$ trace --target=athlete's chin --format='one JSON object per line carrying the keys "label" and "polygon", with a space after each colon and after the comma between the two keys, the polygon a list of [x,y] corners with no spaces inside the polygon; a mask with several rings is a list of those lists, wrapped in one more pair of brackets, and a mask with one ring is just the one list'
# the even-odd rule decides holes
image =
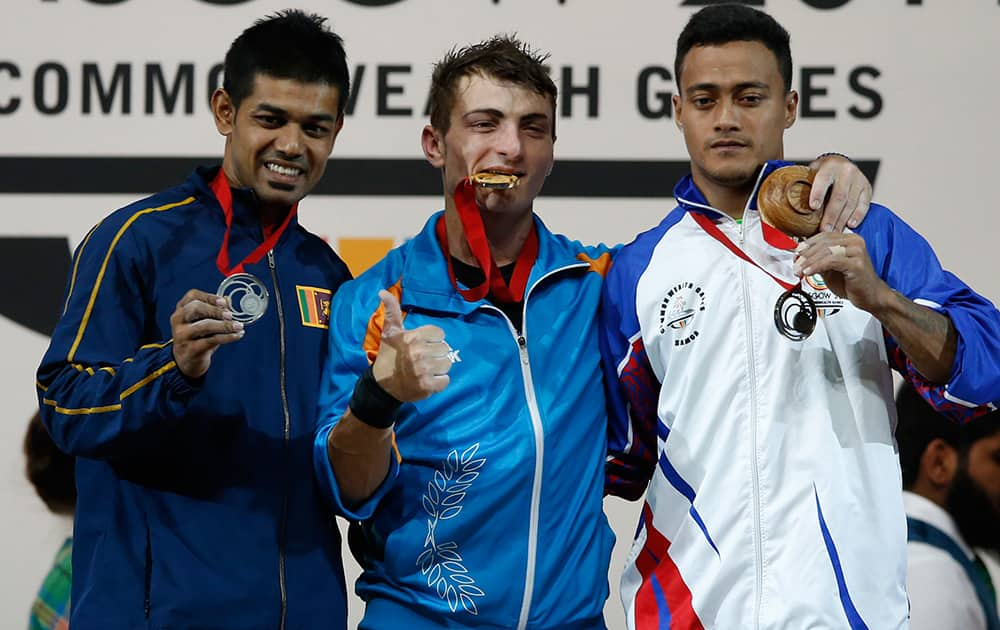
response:
{"label": "athlete's chin", "polygon": [[479,206],[483,211],[500,215],[519,215],[532,212],[532,198],[523,194],[525,191],[514,189],[512,190],[496,190],[484,191],[485,193],[479,200]]}
{"label": "athlete's chin", "polygon": [[290,186],[273,182],[267,182],[265,185],[255,188],[255,192],[260,200],[264,205],[278,207],[290,207],[299,201],[306,195],[306,191],[300,186]]}
{"label": "athlete's chin", "polygon": [[744,165],[742,166],[733,166],[707,170],[706,174],[708,178],[720,185],[728,187],[742,187],[753,183],[757,174],[757,165]]}

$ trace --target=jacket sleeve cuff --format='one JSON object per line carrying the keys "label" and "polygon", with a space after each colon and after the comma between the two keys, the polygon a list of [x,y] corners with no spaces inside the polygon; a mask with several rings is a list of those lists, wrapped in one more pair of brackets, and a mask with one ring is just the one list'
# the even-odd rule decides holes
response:
{"label": "jacket sleeve cuff", "polygon": [[975,314],[966,313],[959,309],[942,309],[951,319],[958,335],[955,358],[950,378],[946,388],[949,398],[966,405],[981,405],[1000,402],[1000,372],[996,371],[995,357],[1000,355],[1000,339],[992,339],[993,335],[979,332],[984,328],[981,321],[976,321]]}
{"label": "jacket sleeve cuff", "polygon": [[[205,380],[204,376],[196,379],[189,378],[182,373],[179,367],[175,363],[174,368],[170,370],[164,375],[165,383],[169,392],[180,401],[185,402],[189,400],[202,389]],[[174,362],[172,351],[172,345],[168,344],[162,351],[164,352],[164,362]]]}
{"label": "jacket sleeve cuff", "polygon": [[327,447],[328,436],[334,425],[332,423],[319,428],[316,434],[313,453],[315,475],[322,493],[332,504],[337,514],[350,520],[366,520],[371,518],[383,497],[391,490],[399,472],[399,462],[394,453],[390,458],[390,466],[385,478],[373,494],[361,504],[348,508],[343,499],[329,459]]}

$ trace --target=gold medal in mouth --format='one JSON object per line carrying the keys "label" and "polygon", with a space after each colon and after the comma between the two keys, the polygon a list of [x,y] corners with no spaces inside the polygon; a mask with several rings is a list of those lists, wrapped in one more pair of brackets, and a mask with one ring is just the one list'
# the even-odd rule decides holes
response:
{"label": "gold medal in mouth", "polygon": [[502,190],[515,188],[519,181],[519,177],[513,174],[488,171],[482,171],[470,176],[470,180],[474,185],[485,188]]}

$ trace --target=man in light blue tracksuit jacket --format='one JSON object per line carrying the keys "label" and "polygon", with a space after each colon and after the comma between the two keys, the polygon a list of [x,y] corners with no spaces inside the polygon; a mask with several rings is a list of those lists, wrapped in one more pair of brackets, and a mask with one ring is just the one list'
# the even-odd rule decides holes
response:
{"label": "man in light blue tracksuit jacket", "polygon": [[[345,516],[363,520],[363,573],[357,591],[367,603],[362,628],[476,627],[481,628],[605,628],[602,616],[613,536],[602,511],[606,417],[594,318],[610,253],[606,248],[586,247],[550,232],[532,212],[532,204],[553,162],[555,87],[536,56],[516,40],[498,38],[451,55],[435,70],[431,126],[424,130],[423,145],[430,162],[443,170],[445,191],[459,190],[416,236],[354,282],[332,306],[330,355],[320,397],[320,427],[315,444],[315,462],[321,487]],[[514,189],[471,188],[466,176],[485,171],[519,178]]]}

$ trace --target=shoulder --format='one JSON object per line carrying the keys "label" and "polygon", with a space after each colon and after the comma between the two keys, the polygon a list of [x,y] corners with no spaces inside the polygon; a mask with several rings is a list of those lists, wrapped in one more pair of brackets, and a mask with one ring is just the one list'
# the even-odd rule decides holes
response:
{"label": "shoulder", "polygon": [[947,553],[935,547],[918,542],[910,542],[907,546],[907,590],[911,604],[911,624],[915,630],[946,627],[971,628],[983,616],[974,587],[962,567]]}
{"label": "shoulder", "polygon": [[[935,253],[927,240],[890,209],[883,205],[872,203],[863,222],[853,231],[863,239],[877,271],[883,268],[893,267],[897,274],[911,275],[919,270],[938,266]],[[882,275],[889,272],[883,269]],[[892,265],[887,264],[892,260]]]}
{"label": "shoulder", "polygon": [[653,251],[669,231],[673,227],[683,219],[687,212],[684,208],[676,207],[657,225],[639,234],[629,243],[623,246],[616,256],[609,275],[609,280],[621,281],[625,279],[634,279],[646,269],[652,256]]}
{"label": "shoulder", "polygon": [[110,213],[90,230],[81,242],[79,250],[83,256],[109,255],[113,252],[116,257],[126,254],[134,249],[133,245],[137,241],[150,240],[159,242],[168,226],[186,222],[192,214],[204,210],[204,204],[193,189],[184,184],[135,201]]}
{"label": "shoulder", "polygon": [[888,241],[888,244],[896,246],[905,245],[907,240],[917,239],[923,242],[923,238],[898,215],[887,207],[877,203],[871,203],[867,214],[864,220],[854,231],[868,241]]}
{"label": "shoulder", "polygon": [[302,251],[301,259],[311,266],[319,266],[324,267],[344,281],[352,279],[352,275],[346,264],[330,244],[324,239],[300,225],[296,225],[296,230],[299,240],[298,246]]}
{"label": "shoulder", "polygon": [[613,255],[620,249],[620,245],[611,246],[601,243],[594,245],[585,244],[578,240],[572,239],[565,235],[558,233],[554,233],[543,227],[539,233],[540,238],[548,241],[549,246],[570,256],[578,256],[582,255],[591,258],[598,258],[605,255]]}
{"label": "shoulder", "polygon": [[552,232],[536,214],[535,218],[540,248],[540,261],[543,257],[542,251],[546,252],[543,265],[550,266],[560,266],[570,261],[587,263],[590,267],[588,271],[596,272],[603,278],[607,273],[612,260],[620,248],[620,245],[609,246],[602,243],[594,245],[588,245],[559,233]]}
{"label": "shoulder", "polygon": [[[908,541],[907,546],[907,572],[909,589],[929,597],[937,595],[953,596],[957,594],[974,594],[969,578],[962,566],[946,551],[935,546],[920,541]],[[940,582],[946,582],[949,586],[942,594]]]}
{"label": "shoulder", "polygon": [[391,290],[392,287],[400,287],[402,283],[402,272],[408,244],[404,244],[389,251],[384,258],[355,278],[344,283],[334,297],[334,308],[341,312],[359,309],[364,312],[370,311],[372,306],[376,307],[379,303],[378,291],[382,289]]}
{"label": "shoulder", "polygon": [[111,237],[120,236],[127,231],[139,231],[153,228],[158,220],[168,216],[175,218],[205,209],[203,201],[192,187],[183,184],[135,201],[112,212],[94,228],[95,236],[100,235]]}

